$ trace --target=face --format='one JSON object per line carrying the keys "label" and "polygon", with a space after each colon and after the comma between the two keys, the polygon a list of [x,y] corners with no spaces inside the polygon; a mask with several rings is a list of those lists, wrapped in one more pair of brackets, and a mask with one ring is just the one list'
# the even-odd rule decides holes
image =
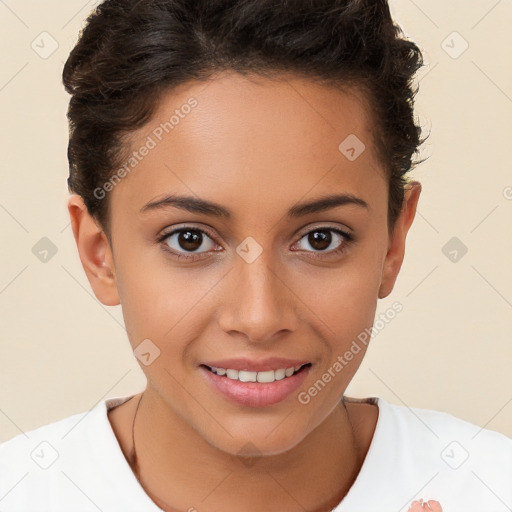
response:
{"label": "face", "polygon": [[[148,388],[167,416],[177,418],[218,449],[235,454],[249,442],[264,454],[280,454],[298,444],[334,411],[366,352],[365,343],[340,370],[337,364],[361,333],[372,326],[378,298],[390,293],[402,262],[406,233],[412,221],[419,190],[415,188],[392,236],[387,229],[388,185],[373,144],[372,121],[358,92],[342,92],[303,79],[253,80],[228,72],[207,83],[190,83],[165,96],[151,122],[131,136],[131,146],[142,158],[110,192],[112,246],[83,209],[79,217],[79,199],[70,199],[73,226],[84,266],[97,297],[105,304],[121,304],[132,349],[149,354],[141,366],[148,379]],[[337,200],[319,202],[328,196]]]}

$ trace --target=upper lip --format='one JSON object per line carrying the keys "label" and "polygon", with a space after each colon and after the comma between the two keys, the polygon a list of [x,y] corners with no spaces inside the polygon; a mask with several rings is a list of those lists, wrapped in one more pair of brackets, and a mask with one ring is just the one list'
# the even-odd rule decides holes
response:
{"label": "upper lip", "polygon": [[285,369],[293,367],[302,366],[309,363],[311,361],[303,360],[296,360],[284,358],[273,357],[259,360],[255,360],[247,358],[238,358],[209,361],[202,364],[211,367],[227,369],[234,369],[240,371],[248,371],[259,372],[272,370]]}

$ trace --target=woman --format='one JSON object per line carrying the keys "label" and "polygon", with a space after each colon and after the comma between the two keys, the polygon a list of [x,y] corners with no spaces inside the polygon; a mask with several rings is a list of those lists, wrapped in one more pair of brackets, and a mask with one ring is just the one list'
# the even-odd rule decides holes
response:
{"label": "woman", "polygon": [[[89,413],[72,416],[17,437],[0,446],[1,510],[224,511],[355,512],[421,510],[504,510],[512,504],[512,439],[444,413],[396,406],[376,397],[356,399],[343,395],[366,353],[378,299],[390,295],[404,258],[406,236],[414,219],[422,185],[405,179],[420,144],[420,128],[414,124],[412,78],[422,63],[419,47],[402,37],[385,0],[294,1],[246,0],[106,0],[95,9],[65,65],[62,79],[70,95],[69,211],[80,258],[96,297],[105,305],[121,304],[129,341],[148,381],[141,393],[103,400]],[[389,315],[400,313],[400,302]]]}

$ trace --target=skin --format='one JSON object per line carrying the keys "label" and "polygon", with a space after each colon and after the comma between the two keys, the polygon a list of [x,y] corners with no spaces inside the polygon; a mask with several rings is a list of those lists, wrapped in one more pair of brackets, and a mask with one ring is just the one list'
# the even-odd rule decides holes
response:
{"label": "skin", "polygon": [[[343,92],[307,80],[281,74],[281,80],[253,79],[226,72],[206,83],[190,82],[164,96],[152,121],[131,136],[131,149],[139,148],[156,127],[193,96],[199,103],[107,196],[111,206],[112,246],[77,194],[70,197],[68,207],[80,258],[96,297],[105,305],[121,304],[130,344],[134,348],[148,338],[160,349],[160,356],[147,366],[141,365],[148,382],[137,416],[135,437],[141,480],[147,493],[165,510],[232,511],[324,511],[335,507],[344,497],[357,476],[370,445],[378,416],[378,407],[366,404],[340,404],[340,399],[364,357],[366,346],[305,406],[297,401],[297,393],[311,387],[373,322],[378,299],[390,295],[404,258],[406,235],[413,221],[422,185],[413,181],[407,190],[403,209],[392,234],[387,229],[388,184],[373,144],[372,120],[363,98],[356,90]],[[312,368],[299,390],[279,403],[258,409],[229,402],[206,382],[199,365],[205,361],[237,356],[259,359],[269,356],[288,357],[312,361]],[[142,206],[169,193],[192,195],[218,203],[233,212],[230,220],[171,208],[140,213]],[[351,193],[367,201],[369,209],[351,204],[289,220],[285,217],[289,207],[333,193]],[[163,246],[187,256],[192,252],[178,243],[178,234],[159,244],[158,236],[182,225],[210,230],[211,236],[196,244],[200,256],[195,263],[173,257]],[[130,462],[132,423],[138,396],[109,412],[109,418],[123,452]],[[345,241],[332,232],[331,244],[324,250],[307,234],[326,227],[348,230],[358,238],[340,254],[332,254]],[[349,134],[356,134],[367,148],[355,161],[349,161],[337,148]],[[249,264],[235,250],[250,235],[262,248],[262,254]],[[250,467],[236,454],[249,442],[259,456]]]}

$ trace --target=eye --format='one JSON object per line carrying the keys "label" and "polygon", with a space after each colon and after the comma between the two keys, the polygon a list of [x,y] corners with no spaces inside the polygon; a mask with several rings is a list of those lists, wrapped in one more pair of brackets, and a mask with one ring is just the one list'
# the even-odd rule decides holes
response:
{"label": "eye", "polygon": [[[198,258],[194,254],[203,254],[212,250],[216,245],[206,231],[202,229],[191,227],[182,227],[171,231],[162,235],[157,241],[163,244],[163,248],[179,258],[183,257],[193,260]],[[197,250],[203,247],[204,251]]]}
{"label": "eye", "polygon": [[[306,244],[302,244],[302,248],[309,252],[312,252],[318,254],[312,257],[324,256],[322,255],[330,256],[341,253],[354,239],[353,235],[336,228],[328,227],[319,227],[304,234],[298,242],[299,245],[303,239]],[[308,251],[307,246],[312,247],[313,251]]]}
{"label": "eye", "polygon": [[[217,244],[213,240],[211,235],[202,228],[184,226],[165,233],[160,236],[157,241],[162,244],[163,249],[170,253],[177,258],[183,258],[193,261],[201,258],[209,252],[220,250],[215,248]],[[309,257],[318,258],[333,256],[339,254],[345,250],[347,246],[355,240],[354,236],[340,229],[324,226],[313,229],[304,234],[296,244],[300,246],[303,239],[306,243],[300,248],[298,249],[314,253]],[[313,251],[304,246],[312,247]],[[199,250],[202,246],[203,250]]]}

